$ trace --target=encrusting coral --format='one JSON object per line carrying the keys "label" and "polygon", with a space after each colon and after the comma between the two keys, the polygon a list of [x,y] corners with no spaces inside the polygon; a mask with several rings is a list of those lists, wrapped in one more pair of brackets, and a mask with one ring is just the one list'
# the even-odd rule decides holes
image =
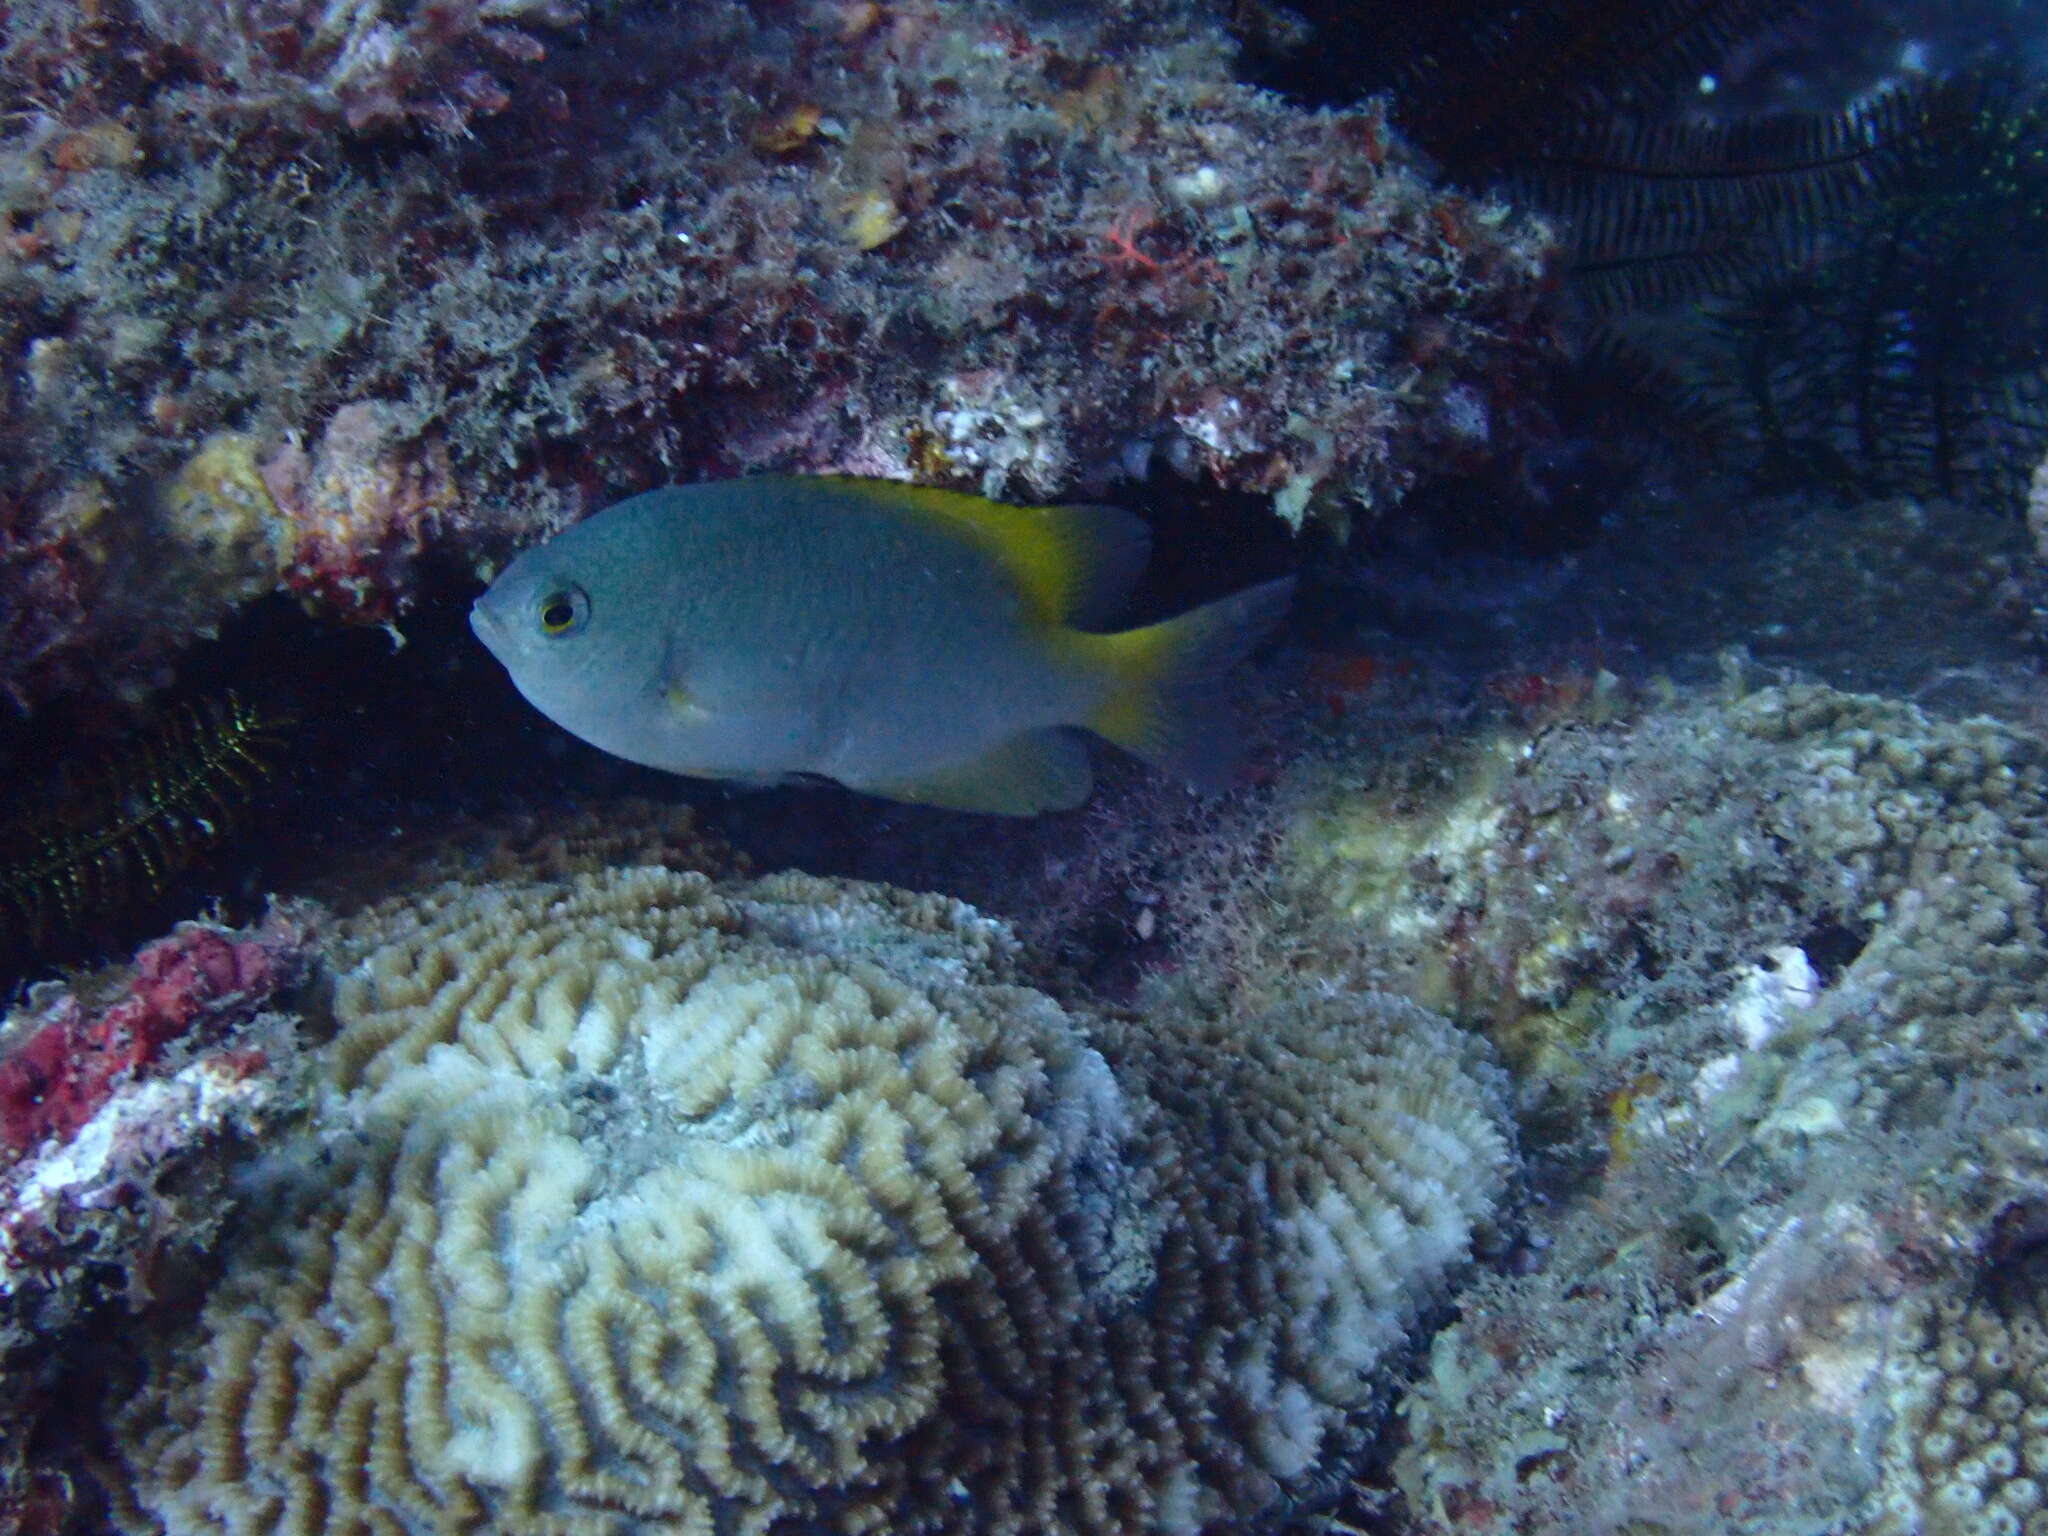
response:
{"label": "encrusting coral", "polygon": [[[309,939],[305,913],[287,906],[245,931],[187,923],[93,985],[41,984],[25,1005],[0,1016],[0,1360],[63,1329],[111,1286],[147,1290],[137,1275],[165,1243],[151,1199],[153,1186],[166,1172],[231,1129],[247,1129],[275,1099],[289,1021],[279,1002],[303,968]],[[175,1242],[204,1248],[212,1223],[195,1219]]]}
{"label": "encrusting coral", "polygon": [[1385,1356],[1497,1206],[1510,1164],[1492,1072],[1469,1038],[1413,1006],[1367,996],[1298,1003],[1257,1019],[1089,1018],[1013,981],[1009,930],[954,901],[794,876],[719,885],[695,873],[644,866],[529,882],[450,884],[369,910],[346,925],[314,1109],[255,1175],[264,1195],[234,1240],[192,1346],[169,1350],[118,1425],[138,1508],[176,1532],[674,1531],[1192,1532],[1302,1496],[1346,1452],[1384,1381]]}
{"label": "encrusting coral", "polygon": [[1883,1454],[1891,1491],[1868,1530],[1873,1536],[2048,1536],[2048,1266],[2034,1253],[1989,1279],[1975,1298],[1948,1292],[1920,1298],[1903,1310],[1897,1352],[1888,1371],[1901,1406]]}
{"label": "encrusting coral", "polygon": [[2025,1437],[2006,1429],[2048,1204],[2042,1049],[2048,1034],[2048,753],[2038,738],[1986,718],[1946,720],[1906,703],[1799,682],[1755,688],[1732,656],[1722,685],[1640,710],[1619,694],[1562,707],[1534,729],[1490,726],[1479,746],[1410,743],[1321,773],[1285,858],[1296,915],[1330,956],[1348,934],[1358,972],[1493,1031],[1511,1061],[1547,1200],[1534,1216],[1530,1263],[1477,1280],[1401,1406],[1410,1437],[1393,1470],[1417,1534],[1615,1532],[1975,1536],[2039,1522]]}
{"label": "encrusting coral", "polygon": [[[1530,1089],[1566,1087],[1598,1008],[1637,992],[1667,1007],[1705,1001],[1728,991],[1727,951],[1760,961],[1783,945],[1804,946],[1817,969],[1859,962],[1858,980],[1892,995],[1888,1016],[1944,1026],[1930,1046],[1961,1057],[1986,1049],[2013,1008],[2040,985],[2045,909],[2035,872],[2048,812],[2048,766],[2033,739],[1987,720],[1941,723],[1911,705],[1806,684],[1702,698],[1637,716],[1617,700],[1559,699],[1532,728],[1518,724],[1380,763],[1353,760],[1308,793],[1289,849],[1290,887],[1304,911],[1326,906],[1384,982],[1428,1005],[1496,1030],[1503,1048],[1532,1067]],[[1746,689],[1733,658],[1730,692]]]}

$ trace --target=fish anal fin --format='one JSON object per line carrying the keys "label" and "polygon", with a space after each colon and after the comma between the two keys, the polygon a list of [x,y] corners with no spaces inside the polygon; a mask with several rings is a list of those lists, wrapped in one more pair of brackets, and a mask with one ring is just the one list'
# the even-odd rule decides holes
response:
{"label": "fish anal fin", "polygon": [[957,810],[1016,816],[1029,816],[1072,808],[1085,802],[1092,788],[1092,770],[1084,740],[1071,729],[1056,727],[1025,732],[1004,741],[979,756],[909,780],[849,786],[885,798]]}

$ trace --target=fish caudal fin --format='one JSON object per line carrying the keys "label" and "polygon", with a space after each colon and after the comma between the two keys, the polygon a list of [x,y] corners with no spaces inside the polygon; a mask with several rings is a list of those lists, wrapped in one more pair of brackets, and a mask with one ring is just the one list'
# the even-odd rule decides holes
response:
{"label": "fish caudal fin", "polygon": [[1226,675],[1283,619],[1293,595],[1293,577],[1269,581],[1161,623],[1112,635],[1082,637],[1099,654],[1112,679],[1112,690],[1086,726],[1101,736],[1209,794],[1228,787],[1242,749],[1241,733],[1229,707]]}

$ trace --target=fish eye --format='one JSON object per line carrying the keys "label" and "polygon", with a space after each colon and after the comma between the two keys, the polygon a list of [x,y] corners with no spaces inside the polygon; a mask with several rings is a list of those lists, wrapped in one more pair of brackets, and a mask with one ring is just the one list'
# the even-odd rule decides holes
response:
{"label": "fish eye", "polygon": [[580,587],[566,586],[548,592],[540,601],[536,610],[540,629],[549,638],[561,637],[581,628],[589,617],[589,599]]}

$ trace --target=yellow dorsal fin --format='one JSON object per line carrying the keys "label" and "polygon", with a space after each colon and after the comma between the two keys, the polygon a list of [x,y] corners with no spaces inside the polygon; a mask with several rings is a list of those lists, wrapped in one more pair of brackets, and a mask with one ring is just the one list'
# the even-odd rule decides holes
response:
{"label": "yellow dorsal fin", "polygon": [[936,522],[967,539],[1007,571],[1043,621],[1086,628],[1113,623],[1147,562],[1150,533],[1141,519],[1119,508],[1086,504],[1035,507],[1004,504],[965,493],[884,480],[835,476],[822,478],[845,493],[904,514]]}

